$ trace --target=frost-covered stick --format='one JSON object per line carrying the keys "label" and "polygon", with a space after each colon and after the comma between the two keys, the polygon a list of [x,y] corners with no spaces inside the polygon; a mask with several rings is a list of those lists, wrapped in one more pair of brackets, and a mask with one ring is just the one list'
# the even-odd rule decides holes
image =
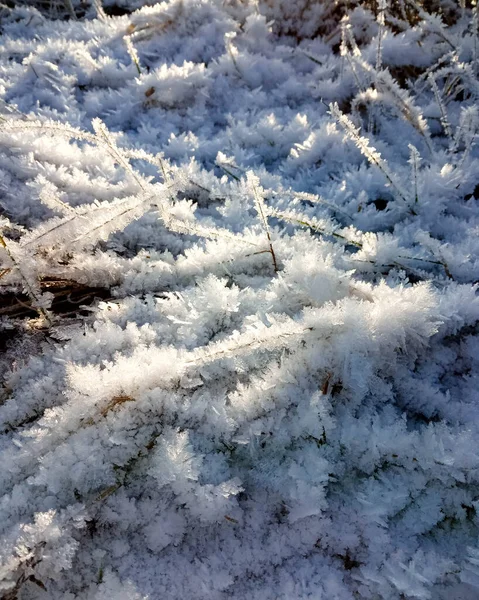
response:
{"label": "frost-covered stick", "polygon": [[364,87],[361,81],[357,72],[353,61],[348,50],[346,38],[348,38],[352,48],[354,56],[358,52],[360,53],[351,30],[348,17],[344,17],[341,23],[341,39],[340,52],[341,56],[347,59],[359,90],[364,92]]}
{"label": "frost-covered stick", "polygon": [[97,17],[99,20],[103,21],[107,21],[108,18],[103,8],[101,0],[92,0],[92,3],[96,11]]}
{"label": "frost-covered stick", "polygon": [[303,336],[313,330],[312,326],[308,326],[303,322],[299,322],[291,320],[286,322],[278,323],[265,329],[263,336],[258,336],[249,332],[238,338],[233,336],[231,339],[213,343],[207,346],[198,348],[190,353],[192,358],[184,362],[185,367],[202,367],[221,359],[229,357],[238,357],[247,354],[256,350],[264,351],[280,349],[285,347],[283,340],[289,338],[296,338],[300,341]]}
{"label": "frost-covered stick", "polygon": [[358,130],[346,115],[343,114],[336,103],[331,103],[329,106],[331,114],[341,126],[345,132],[347,137],[354,141],[356,145],[363,155],[373,164],[381,170],[390,184],[395,190],[397,194],[405,204],[409,205],[409,201],[408,196],[396,181],[387,164],[382,158],[379,152],[369,145],[368,139],[360,135]]}
{"label": "frost-covered stick", "polygon": [[444,87],[444,95],[445,101],[449,97],[455,93],[456,95],[465,89],[461,84],[461,79],[460,75],[453,75],[450,80],[446,80]]}
{"label": "frost-covered stick", "polygon": [[456,50],[456,46],[453,42],[445,32],[444,25],[438,16],[432,15],[427,12],[414,0],[406,0],[418,13],[421,18],[428,24],[432,31],[438,35],[442,39],[454,50]]}
{"label": "frost-covered stick", "polygon": [[433,153],[433,149],[430,138],[429,128],[426,120],[419,109],[414,105],[413,101],[406,91],[401,89],[388,70],[383,70],[376,75],[376,85],[389,93],[406,119],[422,136],[431,154]]}
{"label": "frost-covered stick", "polygon": [[103,141],[110,150],[110,153],[115,157],[117,161],[134,179],[144,192],[147,188],[145,184],[131,166],[127,159],[125,158],[120,150],[113,141],[106,126],[98,117],[92,120],[92,125],[96,135],[96,137]]}
{"label": "frost-covered stick", "polygon": [[330,236],[337,239],[346,244],[355,246],[362,249],[362,243],[350,239],[340,234],[333,230],[329,231],[323,228],[313,220],[302,214],[294,211],[282,211],[275,209],[268,209],[268,215],[290,223],[299,225],[310,229],[325,236]]}
{"label": "frost-covered stick", "polygon": [[[169,183],[171,179],[166,165],[167,161],[162,153],[157,153],[156,155],[152,155],[147,152],[143,150],[133,149],[122,149],[122,154],[125,158],[145,161],[151,164],[161,171],[162,176],[165,183]],[[190,182],[199,185],[192,181]]]}
{"label": "frost-covered stick", "polygon": [[0,232],[0,245],[5,251],[12,263],[19,273],[24,283],[28,295],[33,301],[32,305],[39,314],[45,321],[47,325],[51,325],[52,319],[48,310],[43,305],[45,301],[39,287],[38,282],[34,280],[30,280],[28,276],[24,271],[21,265],[14,254],[10,249],[9,246]]}
{"label": "frost-covered stick", "polygon": [[160,167],[165,184],[167,184],[168,183],[170,179],[166,168],[164,160],[161,154],[157,154],[155,158],[158,160],[158,163]]}
{"label": "frost-covered stick", "polygon": [[427,122],[419,109],[415,106],[413,101],[407,92],[398,85],[387,69],[377,70],[363,59],[360,53],[355,53],[351,60],[358,64],[365,72],[369,74],[373,82],[380,91],[388,93],[405,119],[422,135],[432,155],[433,149],[430,139],[430,134]]}
{"label": "frost-covered stick", "polygon": [[[138,203],[133,206],[128,207],[120,213],[115,215],[100,222],[94,227],[88,230],[88,231],[85,235],[83,234],[74,239],[73,242],[76,243],[82,240],[86,237],[90,237],[94,233],[104,228],[109,225],[115,228],[114,223],[119,221],[121,217],[124,217],[130,213],[130,216],[126,220],[135,220],[138,216],[135,210],[142,206],[146,207],[140,212],[146,212],[147,207],[149,206],[148,199],[141,198]],[[124,229],[124,223],[123,222],[120,228]]]}
{"label": "frost-covered stick", "polygon": [[121,149],[115,144],[102,120],[97,118],[92,120],[92,125],[95,131],[95,135],[83,131],[77,128],[58,122],[22,121],[7,119],[1,126],[5,129],[14,131],[37,130],[46,131],[65,136],[81,141],[86,141],[91,144],[95,145],[99,145],[105,148],[116,162],[126,170],[132,177],[144,192],[148,188],[131,166],[127,159],[135,159],[147,161],[161,170],[166,182],[166,170],[163,159],[160,154],[154,156],[142,150],[132,149]]}
{"label": "frost-covered stick", "polygon": [[[346,217],[351,221],[353,221],[352,217],[345,211],[336,205],[325,200],[318,195],[310,193],[304,192],[297,192],[293,190],[288,191],[295,199],[304,200],[318,204],[322,204],[328,207],[335,212],[339,213]],[[276,193],[271,190],[272,194],[277,194]]]}
{"label": "frost-covered stick", "polygon": [[227,51],[231,58],[236,71],[241,78],[244,79],[243,75],[238,65],[235,54],[238,51],[233,47],[232,41],[236,34],[232,32],[225,33],[225,43]]}
{"label": "frost-covered stick", "polygon": [[[327,230],[312,219],[300,213],[293,211],[280,211],[276,209],[268,209],[268,215],[299,226],[308,228],[322,235],[332,237],[338,240],[345,245],[351,245],[357,248],[363,248],[363,244],[359,241],[347,237],[333,230]],[[450,276],[447,265],[443,261],[430,259],[414,256],[404,255],[402,254],[397,256],[399,260],[416,261],[432,265],[439,265],[443,267],[448,277]],[[365,261],[378,266],[398,266],[406,271],[409,268],[398,261],[395,261],[394,265],[379,265],[373,261]]]}
{"label": "frost-covered stick", "polygon": [[241,243],[258,248],[258,244],[248,240],[244,237],[229,232],[229,230],[210,227],[203,227],[197,224],[190,224],[170,216],[164,207],[157,204],[163,222],[166,228],[174,232],[183,234],[194,235],[207,239],[214,240],[219,238]]}
{"label": "frost-covered stick", "polygon": [[[120,149],[113,141],[106,126],[99,118],[95,118],[91,122],[96,135],[81,130],[63,123],[54,121],[44,122],[28,120],[24,121],[9,119],[3,121],[2,128],[6,130],[17,131],[38,130],[45,131],[81,141],[85,141],[91,144],[104,147],[116,162],[122,166],[136,181],[142,189],[146,189],[144,182],[138,176],[129,164],[128,159],[144,160],[161,169],[165,176],[164,158],[158,153],[155,157],[144,150],[132,149]],[[22,113],[18,113],[22,116],[25,117]]]}
{"label": "frost-covered stick", "polygon": [[270,232],[269,226],[267,220],[263,207],[264,201],[262,197],[257,188],[259,181],[255,175],[250,171],[247,174],[247,182],[251,187],[255,201],[256,207],[259,214],[268,240],[269,246],[269,250],[271,254],[273,263],[274,271],[277,272],[278,270],[277,262],[275,253],[273,247]]}
{"label": "frost-covered stick", "polygon": [[[81,206],[68,211],[61,219],[55,218],[36,228],[24,236],[20,242],[20,247],[31,252],[40,248],[50,248],[61,243],[64,250],[71,244],[83,243],[79,247],[85,247],[94,233],[93,240],[98,241],[113,232],[123,228],[132,221],[138,219],[148,208],[153,202],[153,198],[142,195],[139,198],[135,196],[96,205]],[[77,235],[72,239],[72,234]]]}
{"label": "frost-covered stick", "polygon": [[[455,71],[450,71],[456,73],[463,78],[464,82],[468,84],[469,88],[474,94],[479,95],[479,82],[476,77],[473,67],[470,63],[460,62],[456,57],[454,61],[456,69]],[[438,73],[435,75],[439,78],[443,73]],[[443,69],[446,70],[447,68]]]}
{"label": "frost-covered stick", "polygon": [[217,162],[216,164],[228,175],[233,179],[237,181],[241,181],[241,178],[236,175],[233,173],[222,164]]}
{"label": "frost-covered stick", "polygon": [[357,123],[362,123],[361,112],[361,107],[363,106],[367,108],[368,120],[367,126],[363,125],[364,129],[368,132],[373,133],[375,130],[375,125],[377,122],[377,104],[381,102],[383,95],[372,87],[371,87],[366,90],[357,94],[351,103],[350,113],[352,118],[354,114]]}
{"label": "frost-covered stick", "polygon": [[69,137],[82,141],[87,141],[93,144],[97,144],[97,138],[91,134],[83,131],[78,128],[67,125],[63,123],[53,121],[47,122],[42,122],[38,120],[34,121],[23,121],[8,119],[2,125],[2,129],[16,131],[36,130],[37,129],[52,132],[61,135],[66,135]]}
{"label": "frost-covered stick", "polygon": [[361,51],[357,43],[351,26],[349,17],[346,17],[345,22],[346,22],[345,33],[351,47],[353,54],[353,56],[357,57],[361,57]]}
{"label": "frost-covered stick", "polygon": [[39,176],[36,180],[42,187],[39,196],[41,203],[53,210],[59,212],[63,215],[76,212],[71,206],[62,201],[58,195],[56,187],[43,176]]}
{"label": "frost-covered stick", "polygon": [[387,5],[387,0],[378,0],[378,14],[377,19],[378,25],[377,46],[376,65],[376,69],[380,71],[382,64],[382,41],[384,34],[385,16],[385,12]]}
{"label": "frost-covered stick", "polygon": [[412,170],[412,175],[414,186],[414,195],[415,201],[414,199],[415,204],[418,204],[418,171],[421,159],[418,151],[416,147],[411,144],[409,144],[410,153],[410,157],[409,162],[411,166]]}
{"label": "frost-covered stick", "polygon": [[129,35],[126,35],[124,38],[125,44],[129,55],[135,65],[139,75],[141,75],[141,69],[138,54]]}
{"label": "frost-covered stick", "polygon": [[323,62],[317,57],[309,53],[302,49],[299,49],[299,52],[301,52],[301,54],[305,56],[315,63],[321,66],[323,65]]}
{"label": "frost-covered stick", "polygon": [[452,131],[447,115],[446,107],[445,107],[434,77],[431,73],[428,78],[432,87],[436,101],[440,110],[441,116],[441,123],[446,134],[448,138],[452,141],[453,137]]}
{"label": "frost-covered stick", "polygon": [[152,156],[146,152],[135,150],[123,150],[118,147],[112,139],[106,126],[98,117],[92,120],[92,125],[96,135],[96,140],[105,145],[113,157],[132,177],[143,191],[146,192],[148,187],[138,174],[132,167],[128,159],[133,158],[144,160],[149,162],[161,170],[165,184],[169,182],[169,178],[161,154],[157,154],[156,156]]}

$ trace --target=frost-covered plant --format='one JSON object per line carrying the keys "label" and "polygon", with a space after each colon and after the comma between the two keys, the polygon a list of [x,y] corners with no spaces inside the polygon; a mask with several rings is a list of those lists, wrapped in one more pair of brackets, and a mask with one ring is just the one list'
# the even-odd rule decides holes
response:
{"label": "frost-covered plant", "polygon": [[366,137],[360,135],[359,131],[347,116],[341,112],[336,103],[330,106],[331,115],[336,119],[343,129],[347,137],[353,141],[361,152],[368,160],[371,164],[376,166],[384,175],[389,185],[393,188],[395,193],[402,202],[407,205],[409,201],[407,192],[401,188],[401,184],[396,179],[394,175],[391,171],[386,161],[382,158],[380,153],[373,147],[369,143]]}
{"label": "frost-covered plant", "polygon": [[477,392],[479,303],[477,10],[474,5],[447,0],[314,2],[175,0],[153,3],[140,0],[106,0],[88,5],[71,0],[76,20],[37,1],[3,9],[0,54],[0,374],[0,596],[9,600],[100,600],[325,598],[340,600],[471,599],[477,596],[479,466]]}

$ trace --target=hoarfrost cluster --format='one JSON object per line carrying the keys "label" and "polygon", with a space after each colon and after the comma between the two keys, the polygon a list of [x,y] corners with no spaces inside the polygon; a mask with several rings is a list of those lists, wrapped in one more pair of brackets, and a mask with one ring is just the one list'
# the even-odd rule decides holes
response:
{"label": "hoarfrost cluster", "polygon": [[0,303],[2,336],[0,427],[0,597],[10,600],[136,600],[177,599],[338,600],[471,599],[479,596],[479,332],[479,153],[477,146],[479,83],[478,7],[475,2],[395,0],[335,2],[302,0],[49,1],[2,4],[0,58]]}

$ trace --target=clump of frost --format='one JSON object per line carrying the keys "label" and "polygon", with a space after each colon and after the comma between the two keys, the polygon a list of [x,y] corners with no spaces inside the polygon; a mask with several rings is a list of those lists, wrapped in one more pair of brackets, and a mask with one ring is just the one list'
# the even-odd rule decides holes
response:
{"label": "clump of frost", "polygon": [[478,597],[479,465],[478,441],[479,281],[477,10],[468,4],[440,1],[354,2],[170,0],[96,0],[91,4],[71,2],[27,2],[1,7],[0,82],[0,451],[0,595],[9,600],[50,600],[263,599],[393,600]]}

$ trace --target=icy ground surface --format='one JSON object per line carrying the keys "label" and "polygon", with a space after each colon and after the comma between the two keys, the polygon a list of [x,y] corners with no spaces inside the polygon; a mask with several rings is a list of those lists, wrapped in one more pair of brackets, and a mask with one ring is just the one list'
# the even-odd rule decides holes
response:
{"label": "icy ground surface", "polygon": [[[476,145],[479,99],[477,10],[444,0],[441,18],[400,0],[377,16],[359,1],[341,28],[332,3],[284,2],[253,3],[206,0],[174,0],[149,7],[123,2],[137,11],[113,17],[74,1],[80,19],[53,20],[32,6],[1,9],[0,68],[0,120],[1,298],[14,292],[39,310],[20,321],[2,311],[3,347],[0,416],[0,597],[10,600],[338,600],[471,599],[479,596],[479,410],[478,406],[479,154]],[[106,292],[85,311],[59,316],[52,307],[53,279]]]}

